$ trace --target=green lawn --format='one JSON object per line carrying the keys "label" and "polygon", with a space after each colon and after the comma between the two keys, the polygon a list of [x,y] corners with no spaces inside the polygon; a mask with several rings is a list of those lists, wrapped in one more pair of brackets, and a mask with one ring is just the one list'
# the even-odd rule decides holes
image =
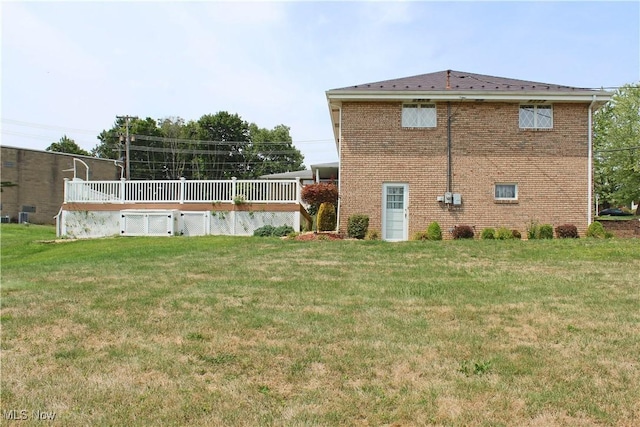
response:
{"label": "green lawn", "polygon": [[2,225],[1,354],[1,405],[3,419],[24,410],[30,420],[19,425],[43,425],[34,419],[33,411],[54,412],[56,425],[73,426],[223,425],[490,426],[640,426],[640,240],[460,241],[388,243],[356,241],[299,242],[269,238],[216,237],[114,238],[54,243],[54,228],[40,226]]}

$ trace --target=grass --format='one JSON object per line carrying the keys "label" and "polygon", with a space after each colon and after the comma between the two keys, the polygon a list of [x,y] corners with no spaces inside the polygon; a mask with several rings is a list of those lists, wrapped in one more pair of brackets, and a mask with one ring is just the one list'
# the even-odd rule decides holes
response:
{"label": "grass", "polygon": [[1,406],[3,417],[11,410],[55,412],[59,425],[297,425],[590,426],[631,426],[640,424],[640,273],[640,247],[638,240],[460,241],[390,243],[354,241],[295,242],[270,238],[207,237],[117,238],[42,244],[55,238],[52,227],[2,225],[1,348]]}

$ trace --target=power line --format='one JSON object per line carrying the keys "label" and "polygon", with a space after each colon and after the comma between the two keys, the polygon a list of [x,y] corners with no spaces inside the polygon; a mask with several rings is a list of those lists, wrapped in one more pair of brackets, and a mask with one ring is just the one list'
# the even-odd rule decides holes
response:
{"label": "power line", "polygon": [[334,139],[321,139],[315,140],[293,141],[233,141],[211,140],[204,140],[180,138],[173,138],[135,134],[132,136],[136,139],[154,142],[175,143],[193,144],[202,145],[227,145],[250,144],[287,144],[310,143],[319,143],[332,142]]}
{"label": "power line", "polygon": [[56,130],[72,132],[76,132],[94,134],[98,134],[98,132],[91,130],[75,128],[71,128],[51,125],[41,124],[29,122],[10,119],[2,118],[2,122],[19,126],[32,128]]}
{"label": "power line", "polygon": [[626,151],[632,151],[638,149],[640,149],[640,146],[634,146],[630,147],[621,148],[613,149],[608,149],[594,150],[594,153],[613,152]]}
{"label": "power line", "polygon": [[[25,121],[6,118],[2,118],[1,121],[9,125],[13,125],[30,128],[37,129],[56,131],[64,133],[84,133],[99,136],[103,131],[107,131],[111,129],[104,129],[99,131],[79,128],[75,128],[52,125]],[[295,144],[308,144],[332,142],[334,138],[330,138],[326,139],[319,139],[297,140],[291,141]],[[46,139],[50,139],[50,137],[44,136],[33,136],[30,134],[21,134],[3,129],[2,132],[12,132],[11,135],[23,136]],[[143,137],[152,138],[162,138],[160,137],[153,137],[144,135]],[[187,141],[200,141],[198,140],[184,140]],[[170,140],[178,138],[166,138]],[[263,142],[267,144],[272,142]],[[281,142],[273,142],[274,143],[283,143]],[[222,141],[214,141],[218,143]]]}

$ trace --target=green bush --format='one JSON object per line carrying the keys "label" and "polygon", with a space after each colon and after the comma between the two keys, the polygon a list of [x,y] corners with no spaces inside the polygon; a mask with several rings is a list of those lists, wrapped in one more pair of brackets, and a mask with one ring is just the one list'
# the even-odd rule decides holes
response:
{"label": "green bush", "polygon": [[437,222],[433,222],[429,224],[429,225],[426,232],[426,236],[428,240],[442,240],[442,231],[440,226]]}
{"label": "green bush", "polygon": [[294,230],[291,226],[285,225],[281,225],[283,226],[276,227],[273,232],[273,235],[277,237],[281,237],[286,236],[294,232]]}
{"label": "green bush", "polygon": [[347,232],[349,238],[363,239],[366,236],[368,228],[369,222],[369,217],[366,215],[360,214],[351,215],[348,219]]}
{"label": "green bush", "polygon": [[415,233],[414,233],[411,239],[412,240],[418,240],[416,241],[424,240],[428,240],[427,233],[426,231],[419,231]]}
{"label": "green bush", "polygon": [[254,231],[254,236],[263,237],[270,237],[274,236],[277,237],[281,237],[286,236],[294,232],[294,230],[291,226],[285,225],[277,227],[270,225],[266,225],[259,228]]}
{"label": "green bush", "polygon": [[380,240],[380,235],[378,231],[376,230],[368,230],[366,233],[364,240]]}
{"label": "green bush", "polygon": [[275,228],[271,225],[266,225],[264,226],[259,228],[255,230],[253,234],[254,236],[263,237],[270,237],[274,235]]}
{"label": "green bush", "polygon": [[474,232],[472,227],[467,225],[465,225],[455,226],[452,235],[454,239],[473,239],[474,237]]}
{"label": "green bush", "polygon": [[553,227],[549,224],[544,224],[540,226],[539,227],[537,237],[539,239],[553,239]]}
{"label": "green bush", "polygon": [[482,230],[481,235],[481,239],[485,240],[490,239],[495,239],[495,234],[496,230],[493,228],[486,228]]}
{"label": "green bush", "polygon": [[338,190],[335,184],[331,183],[322,182],[320,183],[310,184],[303,187],[301,193],[301,200],[309,205],[308,211],[310,215],[314,216],[318,213],[320,204],[327,202],[331,203],[335,206],[337,205],[338,197]]}
{"label": "green bush", "polygon": [[325,202],[320,205],[318,212],[318,218],[317,225],[318,231],[331,231],[335,230],[337,220],[335,206],[329,202]]}
{"label": "green bush", "polygon": [[495,235],[495,239],[502,240],[506,240],[513,239],[514,237],[512,232],[513,231],[506,227],[500,227],[496,230]]}
{"label": "green bush", "polygon": [[611,238],[612,234],[606,231],[601,223],[596,221],[589,225],[586,234],[587,237],[598,238]]}
{"label": "green bush", "polygon": [[556,227],[555,231],[558,238],[577,238],[579,237],[577,228],[575,225],[571,224],[564,224]]}
{"label": "green bush", "polygon": [[531,240],[540,238],[539,235],[540,226],[537,222],[531,221],[529,225],[527,227],[527,239]]}

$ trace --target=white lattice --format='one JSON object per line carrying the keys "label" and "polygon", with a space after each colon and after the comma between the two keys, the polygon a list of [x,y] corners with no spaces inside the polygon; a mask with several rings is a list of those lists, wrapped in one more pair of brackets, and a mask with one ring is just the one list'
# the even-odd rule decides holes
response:
{"label": "white lattice", "polygon": [[219,211],[221,212],[212,212],[211,216],[210,225],[210,234],[215,235],[233,235],[233,225],[232,218],[233,212]]}
{"label": "white lattice", "polygon": [[178,211],[122,211],[121,235],[130,236],[168,236],[174,234]]}
{"label": "white lattice", "polygon": [[184,212],[181,214],[182,222],[182,226],[181,230],[184,236],[199,236],[208,234],[208,220],[209,216],[208,212]]}
{"label": "white lattice", "polygon": [[146,219],[144,214],[137,214],[129,213],[124,215],[123,222],[122,235],[145,235],[145,229]]}
{"label": "white lattice", "polygon": [[172,220],[172,216],[167,214],[151,214],[147,216],[148,220],[148,228],[147,235],[158,236],[167,235],[171,234],[171,230],[170,225]]}
{"label": "white lattice", "polygon": [[236,212],[235,223],[235,235],[252,235],[255,230],[265,225],[271,225],[275,227],[285,225],[294,226],[296,212]]}
{"label": "white lattice", "polygon": [[170,236],[177,232],[188,236],[205,235],[252,235],[255,230],[265,225],[271,225],[275,227],[286,225],[296,227],[297,212],[240,211],[198,212],[160,211],[124,210],[120,211],[62,211],[61,222],[62,220],[61,232],[63,236],[80,238],[85,237],[100,237],[113,235],[134,236]]}

